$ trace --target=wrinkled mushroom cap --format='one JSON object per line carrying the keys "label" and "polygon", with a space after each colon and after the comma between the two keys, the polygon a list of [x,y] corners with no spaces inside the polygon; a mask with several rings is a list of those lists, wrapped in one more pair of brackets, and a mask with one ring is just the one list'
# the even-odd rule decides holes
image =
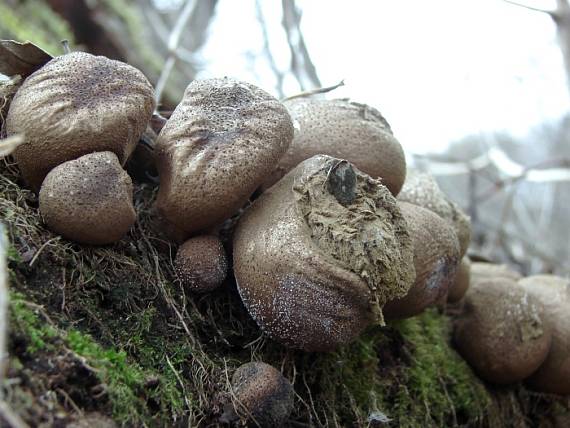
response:
{"label": "wrinkled mushroom cap", "polygon": [[553,329],[553,336],[551,349],[545,361],[540,367],[527,381],[530,386],[542,392],[566,395],[570,394],[570,280],[552,275],[535,275],[520,280],[519,284],[530,294],[539,300],[545,306],[545,316],[552,325]]}
{"label": "wrinkled mushroom cap", "polygon": [[266,189],[302,161],[318,154],[323,154],[349,161],[360,170],[374,178],[381,178],[382,182],[396,196],[400,190],[406,177],[406,166],[404,153],[400,144],[393,135],[391,128],[379,111],[372,107],[344,99],[326,100],[306,97],[293,99],[284,102],[295,124],[295,135],[290,147],[269,179],[264,185]]}
{"label": "wrinkled mushroom cap", "polygon": [[232,377],[232,387],[235,399],[234,407],[227,409],[222,417],[228,422],[235,421],[240,416],[254,426],[271,427],[281,427],[289,417],[294,407],[294,390],[290,382],[276,369],[270,365],[262,362],[250,362],[239,367]]}
{"label": "wrinkled mushroom cap", "polygon": [[544,361],[551,345],[552,331],[550,324],[544,317],[544,309],[541,303],[511,279],[497,278],[492,280],[482,281],[471,285],[464,299],[463,312],[455,322],[454,340],[458,350],[463,357],[475,370],[480,377],[489,382],[499,384],[507,384],[521,381],[533,373]]}
{"label": "wrinkled mushroom cap", "polygon": [[175,260],[175,268],[177,276],[183,285],[192,291],[197,292],[206,292],[211,291],[220,286],[226,277],[228,268],[228,260],[223,246],[219,238],[215,236],[199,236],[190,239],[183,243],[178,250]]}
{"label": "wrinkled mushroom cap", "polygon": [[469,217],[464,213],[458,205],[448,199],[448,198],[441,190],[435,179],[432,175],[420,172],[413,169],[408,169],[406,180],[398,196],[398,200],[420,206],[429,210],[435,213],[447,221],[452,225],[459,240],[461,258],[466,254],[471,238],[471,226]]}
{"label": "wrinkled mushroom cap", "polygon": [[7,134],[23,134],[27,141],[17,149],[14,155],[25,179],[35,192],[39,189],[44,178],[50,170],[62,163],[92,152],[111,151],[118,157],[120,164],[124,165],[150,120],[154,106],[152,86],[141,72],[128,64],[81,52],[74,52],[53,59],[26,79],[12,100],[6,121]]}
{"label": "wrinkled mushroom cap", "polygon": [[254,85],[228,78],[193,81],[187,88],[183,99],[161,131],[157,143],[157,164],[160,177],[160,187],[157,199],[157,208],[164,218],[188,235],[215,226],[231,216],[243,205],[274,167],[289,145],[293,136],[293,126],[287,110],[278,100]]}
{"label": "wrinkled mushroom cap", "polygon": [[457,303],[463,298],[469,287],[470,281],[471,260],[466,255],[462,260],[457,271],[456,275],[455,280],[450,286],[448,293],[447,301],[450,303]]}
{"label": "wrinkled mushroom cap", "polygon": [[133,204],[132,180],[122,168],[116,155],[110,152],[100,152],[83,156],[77,159],[63,163],[52,170],[43,181],[39,196],[39,206],[41,214],[50,229],[66,238],[80,243],[100,245],[111,243],[119,240],[125,235],[137,219]]}
{"label": "wrinkled mushroom cap", "polygon": [[459,243],[452,227],[443,219],[431,211],[418,206],[399,201],[399,206],[407,223],[409,232],[412,239],[414,251],[414,263],[416,274],[415,282],[405,296],[388,302],[384,307],[384,313],[387,319],[398,319],[407,318],[419,314],[427,307],[435,304],[446,296],[449,287],[455,280],[456,271],[459,263]]}
{"label": "wrinkled mushroom cap", "polygon": [[261,328],[272,337],[289,346],[312,351],[326,351],[351,341],[367,326],[375,322],[382,322],[381,308],[386,301],[405,294],[414,280],[413,253],[412,245],[405,222],[394,198],[385,186],[354,168],[348,162],[326,156],[315,156],[300,164],[269,190],[262,194],[240,219],[234,237],[234,270],[239,291],[246,307]]}

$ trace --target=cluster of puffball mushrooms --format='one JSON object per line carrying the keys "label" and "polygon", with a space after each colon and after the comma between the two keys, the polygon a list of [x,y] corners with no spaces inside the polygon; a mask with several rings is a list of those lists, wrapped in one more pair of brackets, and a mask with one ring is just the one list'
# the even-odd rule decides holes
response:
{"label": "cluster of puffball mushrooms", "polygon": [[[192,81],[178,106],[161,128],[153,145],[153,158],[161,180],[153,212],[164,235],[179,247],[175,261],[177,280],[194,293],[209,292],[224,283],[231,267],[242,302],[264,333],[286,346],[307,351],[329,351],[355,340],[366,327],[417,315],[429,306],[460,305],[453,338],[458,350],[484,380],[498,384],[524,381],[539,391],[570,395],[570,283],[555,276],[520,277],[516,272],[491,264],[471,263],[466,255],[470,239],[470,219],[444,195],[432,176],[406,168],[405,156],[387,121],[375,108],[343,99],[327,100],[304,95],[281,102],[254,85],[229,78]],[[12,100],[5,123],[8,135],[24,135],[25,141],[13,154],[25,181],[39,196],[39,211],[50,230],[81,244],[104,245],[119,241],[136,222],[131,178],[123,168],[150,123],[155,107],[152,86],[142,73],[127,64],[84,53],[71,53],[55,58],[26,78]],[[231,422],[244,413],[264,425],[283,423],[291,412],[294,394],[291,384],[274,367],[255,361],[236,370],[233,379],[234,394],[241,405],[228,408],[222,417]],[[218,231],[231,220],[233,234],[225,248]],[[234,257],[230,264],[227,251]]]}

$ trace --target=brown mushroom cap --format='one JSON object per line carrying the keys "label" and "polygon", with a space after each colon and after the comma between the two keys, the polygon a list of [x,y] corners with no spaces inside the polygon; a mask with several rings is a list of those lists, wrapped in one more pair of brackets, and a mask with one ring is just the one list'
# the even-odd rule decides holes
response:
{"label": "brown mushroom cap", "polygon": [[482,262],[471,262],[470,279],[470,284],[473,285],[479,282],[498,279],[501,278],[508,279],[515,282],[522,278],[522,275],[508,266],[507,265]]}
{"label": "brown mushroom cap", "polygon": [[232,387],[236,402],[234,407],[226,408],[222,418],[227,422],[234,422],[241,415],[243,420],[262,427],[281,427],[289,417],[294,407],[294,389],[290,382],[276,369],[271,365],[261,362],[250,362],[239,367],[232,377]]}
{"label": "brown mushroom cap", "polygon": [[459,253],[459,243],[452,227],[443,219],[431,211],[418,206],[402,202],[398,204],[407,223],[414,249],[414,263],[416,274],[415,282],[405,296],[388,302],[384,307],[384,313],[387,319],[398,319],[411,317],[420,313],[429,306],[433,305],[446,296],[449,287],[454,281],[460,258]]}
{"label": "brown mushroom cap", "polygon": [[459,240],[460,248],[460,256],[462,257],[466,254],[471,238],[471,226],[469,217],[464,213],[458,205],[448,199],[448,198],[441,190],[434,177],[430,174],[419,172],[413,169],[408,169],[406,180],[398,196],[398,200],[406,202],[423,207],[435,213],[451,223]]}
{"label": "brown mushroom cap", "polygon": [[447,301],[450,303],[457,303],[463,298],[469,287],[470,281],[471,260],[466,255],[462,260],[457,271],[456,275],[455,280],[450,286],[448,292]]}
{"label": "brown mushroom cap", "polygon": [[505,278],[497,278],[492,280],[482,281],[471,285],[464,299],[463,311],[456,321],[454,339],[458,350],[463,357],[475,370],[480,377],[489,382],[499,384],[507,384],[521,381],[533,373],[544,361],[550,348],[552,336],[551,326],[544,317],[544,309],[540,302],[513,281]]}
{"label": "brown mushroom cap", "polygon": [[122,168],[116,155],[110,152],[100,152],[86,155],[74,160],[63,163],[52,170],[46,177],[42,185],[39,196],[39,205],[40,211],[49,228],[68,239],[81,243],[99,245],[111,243],[119,240],[125,235],[137,219],[133,204],[132,180]]}
{"label": "brown mushroom cap", "polygon": [[219,238],[215,236],[199,236],[190,239],[183,243],[178,250],[175,260],[175,268],[177,276],[183,285],[189,289],[196,292],[206,292],[211,291],[220,286],[226,278],[228,267],[227,255]]}
{"label": "brown mushroom cap", "polygon": [[250,196],[272,170],[291,142],[293,135],[293,128],[291,119],[285,107],[271,95],[253,85],[228,78],[193,81],[186,89],[184,97],[162,130],[157,141],[157,161],[160,178],[160,187],[157,199],[157,208],[165,219],[184,231],[186,235],[213,227],[229,217],[245,204]]}
{"label": "brown mushroom cap", "polygon": [[570,394],[570,280],[552,275],[536,275],[519,280],[519,284],[530,294],[538,299],[545,306],[545,317],[552,324],[553,330],[552,346],[545,361],[539,368],[528,380],[529,385],[539,391],[564,395]]}
{"label": "brown mushroom cap", "polygon": [[326,351],[351,341],[367,326],[376,321],[382,322],[381,306],[388,300],[406,293],[414,279],[413,254],[412,244],[403,218],[394,198],[386,187],[351,166],[348,162],[322,155],[303,161],[274,186],[260,196],[239,221],[234,237],[234,270],[240,294],[245,305],[258,324],[267,334],[289,346],[311,351]]}
{"label": "brown mushroom cap", "polygon": [[372,107],[343,99],[328,100],[312,98],[298,98],[284,102],[296,126],[294,139],[289,149],[279,162],[278,167],[264,185],[265,189],[269,187],[302,161],[318,154],[324,154],[349,161],[360,170],[374,178],[381,178],[382,182],[396,196],[400,190],[406,177],[406,166],[404,153],[400,144],[393,135],[391,128],[379,111]]}
{"label": "brown mushroom cap", "polygon": [[26,79],[12,100],[6,121],[7,134],[23,134],[27,141],[17,149],[14,155],[25,179],[35,192],[39,189],[44,178],[51,169],[65,162],[93,152],[112,151],[123,166],[146,127],[154,109],[153,88],[141,72],[128,64],[81,52],[74,52],[53,59]]}

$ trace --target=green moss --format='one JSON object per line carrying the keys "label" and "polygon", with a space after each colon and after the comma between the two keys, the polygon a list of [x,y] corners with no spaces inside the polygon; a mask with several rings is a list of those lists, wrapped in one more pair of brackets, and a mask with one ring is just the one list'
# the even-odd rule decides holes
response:
{"label": "green moss", "polygon": [[[87,364],[95,370],[101,383],[106,385],[114,419],[119,423],[131,425],[147,424],[153,421],[147,403],[147,399],[155,399],[158,403],[162,402],[165,411],[179,412],[184,402],[169,368],[163,373],[155,374],[130,361],[125,351],[101,346],[90,336],[70,328],[67,332],[59,331],[40,317],[37,312],[43,309],[27,301],[21,293],[12,292],[10,303],[11,324],[19,336],[27,345],[26,351],[29,357],[36,355],[40,357],[46,353],[65,354],[67,349],[85,360]],[[157,385],[151,393],[143,392],[146,380],[156,378]]]}
{"label": "green moss", "polygon": [[486,415],[491,397],[483,384],[477,379],[468,365],[449,345],[449,319],[432,309],[417,317],[394,323],[394,326],[411,346],[410,355],[410,365],[402,371],[401,386],[398,392],[396,402],[397,418],[402,426],[417,426],[419,416],[424,415],[425,426],[457,425],[459,422],[472,424],[482,420]]}
{"label": "green moss", "polygon": [[66,39],[73,43],[73,36],[66,22],[54,12],[51,9],[48,5],[42,2],[18,2],[14,7],[3,4],[0,4],[0,37],[7,39],[13,39],[19,41],[30,41],[53,55],[58,55],[62,53],[61,40]]}
{"label": "green moss", "polygon": [[13,292],[10,295],[10,320],[12,328],[20,335],[26,338],[27,350],[28,354],[34,354],[40,350],[49,349],[53,349],[53,345],[49,341],[58,335],[56,331],[52,326],[41,321],[37,315],[27,305],[23,295],[19,293]]}
{"label": "green moss", "polygon": [[395,323],[385,328],[374,327],[354,343],[335,352],[321,355],[305,355],[301,362],[301,368],[307,375],[304,380],[317,395],[313,397],[319,404],[322,420],[340,421],[343,425],[355,420],[356,425],[366,425],[371,414],[385,415],[400,427],[477,425],[487,417],[491,396],[485,387],[474,375],[469,367],[451,347],[449,341],[449,319],[435,311],[428,311],[421,316]]}

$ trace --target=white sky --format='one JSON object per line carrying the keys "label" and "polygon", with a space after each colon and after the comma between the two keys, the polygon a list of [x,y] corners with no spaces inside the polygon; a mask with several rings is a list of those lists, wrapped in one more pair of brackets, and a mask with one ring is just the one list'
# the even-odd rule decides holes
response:
{"label": "white sky", "polygon": [[[417,152],[441,151],[452,141],[467,135],[502,130],[523,137],[532,126],[555,119],[570,110],[570,102],[554,25],[547,15],[508,4],[501,0],[357,0],[297,0],[303,11],[302,27],[305,39],[323,85],[329,86],[345,78],[346,86],[334,92],[333,97],[347,97],[377,107],[391,124],[396,136],[408,151]],[[210,30],[210,38],[203,51],[205,70],[200,77],[230,75],[259,84],[274,93],[274,80],[262,52],[262,42],[256,17],[254,0],[221,0],[218,6],[218,15]],[[281,23],[280,0],[263,0],[263,9],[269,27],[272,46],[279,66],[287,69],[289,56]],[[544,8],[554,7],[554,1],[527,0],[526,4]],[[289,94],[299,91],[292,79],[287,86]]]}

